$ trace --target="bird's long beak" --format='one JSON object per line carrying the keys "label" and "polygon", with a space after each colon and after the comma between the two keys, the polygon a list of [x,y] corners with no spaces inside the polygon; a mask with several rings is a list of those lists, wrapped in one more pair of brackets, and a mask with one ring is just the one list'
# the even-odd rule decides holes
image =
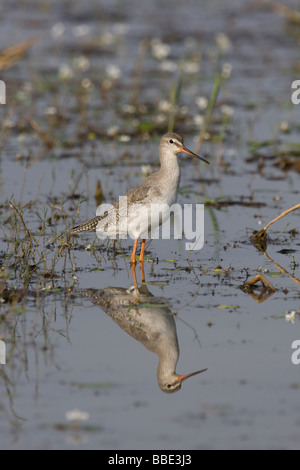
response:
{"label": "bird's long beak", "polygon": [[204,370],[200,370],[186,375],[178,375],[178,380],[181,382],[186,379],[196,375],[204,372],[208,370],[206,369],[202,369]]}
{"label": "bird's long beak", "polygon": [[192,156],[198,159],[203,161],[208,164],[209,164],[209,162],[201,156],[191,151],[184,146],[183,146],[179,148],[179,151],[183,152]]}

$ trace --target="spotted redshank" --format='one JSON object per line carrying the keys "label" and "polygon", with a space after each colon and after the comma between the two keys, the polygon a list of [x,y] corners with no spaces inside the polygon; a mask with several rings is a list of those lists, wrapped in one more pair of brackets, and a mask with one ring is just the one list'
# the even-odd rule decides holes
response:
{"label": "spotted redshank", "polygon": [[150,351],[156,354],[159,360],[157,370],[157,379],[160,389],[164,392],[169,393],[176,392],[181,389],[182,382],[190,377],[197,375],[206,371],[207,369],[200,370],[186,375],[180,375],[176,373],[176,367],[179,356],[179,347],[176,327],[174,316],[169,307],[167,300],[155,297],[150,293],[146,285],[143,285],[139,290],[135,285],[128,289],[120,287],[107,287],[101,290],[89,289],[79,291],[80,294],[90,299],[93,304],[97,305],[101,308],[125,331],[132,337],[141,343]]}
{"label": "spotted redshank", "polygon": [[[196,154],[184,146],[182,137],[175,133],[166,133],[161,139],[159,147],[159,151],[160,169],[145,179],[141,184],[127,192],[126,197],[126,222],[124,230],[118,222],[122,217],[120,202],[116,202],[109,210],[69,230],[71,235],[81,232],[91,231],[95,231],[100,239],[104,236],[115,238],[115,235],[123,237],[129,235],[134,239],[134,244],[131,259],[131,265],[136,265],[136,255],[138,239],[142,239],[140,255],[139,261],[141,265],[144,259],[145,245],[147,234],[154,228],[149,221],[149,210],[152,204],[165,204],[169,206],[176,202],[178,189],[180,181],[180,171],[177,159],[177,154],[181,152],[192,156],[209,164],[203,157]],[[100,205],[97,210],[97,214],[100,207]],[[162,220],[157,223],[161,224]]]}

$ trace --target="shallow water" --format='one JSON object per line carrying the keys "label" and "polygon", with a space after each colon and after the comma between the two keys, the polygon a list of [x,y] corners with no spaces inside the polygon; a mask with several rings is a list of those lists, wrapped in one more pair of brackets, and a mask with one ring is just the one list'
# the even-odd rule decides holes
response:
{"label": "shallow water", "polygon": [[[300,448],[299,366],[291,364],[292,342],[299,339],[299,314],[294,323],[286,320],[285,313],[299,310],[299,214],[294,212],[271,227],[267,255],[253,247],[249,237],[285,209],[299,203],[299,174],[294,166],[284,172],[280,166],[285,157],[297,162],[299,119],[299,107],[291,105],[291,84],[299,69],[299,27],[290,25],[286,20],[257,2],[201,1],[188,1],[171,8],[171,3],[129,1],[123,9],[117,1],[82,3],[58,2],[1,2],[1,49],[38,34],[42,37],[14,67],[0,73],[7,86],[7,106],[1,106],[1,216],[3,232],[1,236],[2,288],[15,293],[0,306],[0,338],[7,344],[7,364],[0,367],[0,449],[191,449]],[[207,372],[185,381],[177,394],[163,394],[156,381],[157,357],[119,327],[98,305],[82,295],[85,289],[104,289],[109,286],[127,288],[133,285],[129,261],[132,242],[128,239],[116,253],[104,244],[101,250],[93,235],[80,235],[71,251],[60,258],[47,278],[41,264],[26,284],[23,268],[12,269],[14,256],[5,259],[5,253],[12,252],[10,221],[15,214],[6,202],[11,198],[24,206],[24,220],[36,235],[44,208],[51,217],[40,243],[45,243],[74,223],[94,216],[96,205],[94,196],[99,179],[106,202],[110,202],[142,180],[142,164],[157,165],[157,148],[160,136],[168,129],[168,114],[158,111],[161,100],[168,100],[171,87],[176,81],[180,59],[195,65],[193,74],[184,69],[179,111],[174,128],[185,136],[185,144],[193,150],[200,129],[193,118],[200,113],[195,98],[211,94],[218,61],[215,37],[219,32],[229,36],[232,46],[220,59],[232,65],[231,77],[223,84],[209,131],[217,137],[223,124],[221,106],[225,104],[235,110],[221,143],[209,139],[200,150],[211,162],[210,167],[201,166],[201,181],[192,162],[182,160],[180,203],[200,203],[209,200],[230,201],[220,206],[205,204],[205,245],[201,251],[186,252],[184,240],[153,240],[146,251],[145,276],[154,303],[161,298],[174,314],[180,352],[177,369],[181,374],[207,368]],[[275,288],[275,292],[260,303],[239,287],[261,272]],[[169,65],[154,57],[150,44],[138,60],[142,40],[157,38],[170,46],[168,59],[175,71],[161,71]],[[87,420],[71,424],[65,415],[74,408],[90,414]],[[57,244],[44,249],[47,267],[57,253]],[[53,147],[29,124],[34,119],[48,135]],[[74,66],[74,59],[83,56],[90,61],[86,70]],[[72,76],[63,79],[58,75],[61,64],[69,65]],[[112,64],[120,68],[118,79],[110,77],[106,67]],[[81,83],[85,77],[91,81],[86,90]],[[217,164],[217,154],[222,152],[223,166]],[[142,276],[138,266],[136,270],[139,283]],[[285,121],[289,132],[280,130]]]}

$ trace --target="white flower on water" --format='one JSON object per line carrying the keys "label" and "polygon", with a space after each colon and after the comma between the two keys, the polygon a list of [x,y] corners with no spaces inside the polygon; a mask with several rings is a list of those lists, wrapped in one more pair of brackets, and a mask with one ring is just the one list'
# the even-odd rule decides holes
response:
{"label": "white flower on water", "polygon": [[184,64],[184,71],[188,74],[195,74],[199,72],[200,70],[200,64],[196,62],[191,62],[191,61]]}
{"label": "white flower on water", "polygon": [[167,113],[171,110],[172,106],[172,105],[169,101],[165,100],[162,100],[158,102],[158,110],[163,113]]}
{"label": "white flower on water", "polygon": [[15,123],[11,118],[7,117],[2,121],[2,127],[8,129],[13,128],[15,127]]}
{"label": "white flower on water", "polygon": [[280,131],[285,133],[289,132],[290,128],[289,127],[289,123],[286,121],[282,121],[280,124]]}
{"label": "white flower on water", "polygon": [[193,117],[193,121],[196,126],[201,127],[203,126],[205,121],[204,116],[199,114],[200,115],[196,115]]}
{"label": "white flower on water", "polygon": [[199,96],[201,97],[197,97],[195,101],[196,105],[198,106],[200,110],[205,110],[207,107],[209,102],[207,98],[204,96]]}
{"label": "white flower on water", "polygon": [[180,114],[183,116],[187,115],[189,110],[187,106],[181,106],[179,109]]}
{"label": "white flower on water", "polygon": [[295,319],[296,311],[292,311],[290,312],[286,311],[285,314],[285,319],[286,321],[291,323],[293,324],[295,323]]}
{"label": "white flower on water", "polygon": [[85,412],[82,411],[78,409],[74,409],[74,410],[66,412],[65,416],[68,421],[73,421],[71,422],[78,421],[85,421],[89,419],[90,417],[89,413]]}
{"label": "white flower on water", "polygon": [[222,33],[220,33],[216,35],[215,39],[217,46],[222,53],[226,53],[227,52],[231,49],[232,45],[232,44],[229,38],[226,34]]}
{"label": "white flower on water", "polygon": [[57,108],[54,106],[48,106],[45,111],[45,114],[49,116],[53,116],[57,114]]}
{"label": "white flower on water", "polygon": [[121,76],[121,70],[118,66],[111,64],[107,66],[105,70],[107,75],[110,79],[115,80],[119,79]]}
{"label": "white flower on water", "polygon": [[229,148],[226,153],[229,158],[236,158],[238,156],[238,152],[237,149],[233,148]]}
{"label": "white flower on water", "polygon": [[59,70],[58,75],[60,79],[65,80],[72,78],[74,74],[73,70],[70,65],[66,64],[61,64]]}
{"label": "white flower on water", "polygon": [[44,286],[46,287],[41,288],[41,291],[49,291],[53,289],[53,286],[49,284],[50,285]]}
{"label": "white flower on water", "polygon": [[119,131],[119,127],[115,125],[111,125],[113,126],[108,127],[106,131],[107,135],[111,137],[115,136]]}
{"label": "white flower on water", "polygon": [[90,60],[86,57],[82,55],[77,57],[73,60],[73,64],[74,68],[79,70],[82,71],[87,71],[90,67]]}
{"label": "white flower on water", "polygon": [[122,106],[122,109],[124,113],[130,114],[134,114],[136,111],[136,107],[134,105],[128,104],[126,104]]}
{"label": "white flower on water", "polygon": [[81,37],[85,36],[89,34],[91,29],[90,26],[83,24],[82,25],[78,25],[73,27],[72,30],[73,35],[76,37]]}
{"label": "white flower on water", "polygon": [[150,176],[148,175],[152,172],[152,168],[151,165],[142,165],[141,167],[141,171],[144,176]]}
{"label": "white flower on water", "polygon": [[166,115],[161,113],[157,114],[156,114],[155,118],[155,122],[158,124],[161,124],[165,122],[166,120]]}
{"label": "white flower on water", "polygon": [[115,35],[109,31],[104,31],[99,37],[100,44],[103,46],[109,46],[115,43],[116,41],[116,35]]}
{"label": "white flower on water", "polygon": [[125,135],[120,135],[119,140],[120,142],[125,143],[129,142],[131,139],[132,138],[128,135],[127,135],[123,134]]}
{"label": "white flower on water", "polygon": [[158,38],[154,38],[151,42],[151,48],[152,54],[155,58],[159,60],[163,60],[167,58],[169,54],[171,49],[169,45],[164,43],[159,39]]}
{"label": "white flower on water", "polygon": [[228,117],[232,117],[234,114],[234,108],[227,105],[222,105],[220,108],[221,113],[226,116]]}
{"label": "white flower on water", "polygon": [[176,71],[178,67],[176,62],[174,62],[167,60],[163,60],[159,65],[160,70],[164,72],[172,73]]}
{"label": "white flower on water", "polygon": [[85,78],[81,81],[81,85],[84,89],[89,90],[93,88],[93,85],[90,79],[86,77],[87,78]]}
{"label": "white flower on water", "polygon": [[221,75],[223,79],[229,79],[231,75],[232,71],[232,65],[229,63],[224,63],[222,68]]}
{"label": "white flower on water", "polygon": [[20,144],[24,144],[26,140],[26,134],[22,133],[17,136],[19,137],[17,137]]}
{"label": "white flower on water", "polygon": [[65,30],[65,27],[63,23],[55,23],[51,29],[51,36],[55,39],[59,38],[60,37],[64,34]]}

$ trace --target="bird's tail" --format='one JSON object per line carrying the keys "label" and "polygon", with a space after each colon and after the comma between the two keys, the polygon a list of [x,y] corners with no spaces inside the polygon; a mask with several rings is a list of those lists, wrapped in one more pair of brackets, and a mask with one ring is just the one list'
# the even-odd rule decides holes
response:
{"label": "bird's tail", "polygon": [[99,221],[100,221],[102,217],[100,216],[98,216],[94,218],[77,226],[74,227],[68,232],[72,235],[80,232],[95,231]]}

